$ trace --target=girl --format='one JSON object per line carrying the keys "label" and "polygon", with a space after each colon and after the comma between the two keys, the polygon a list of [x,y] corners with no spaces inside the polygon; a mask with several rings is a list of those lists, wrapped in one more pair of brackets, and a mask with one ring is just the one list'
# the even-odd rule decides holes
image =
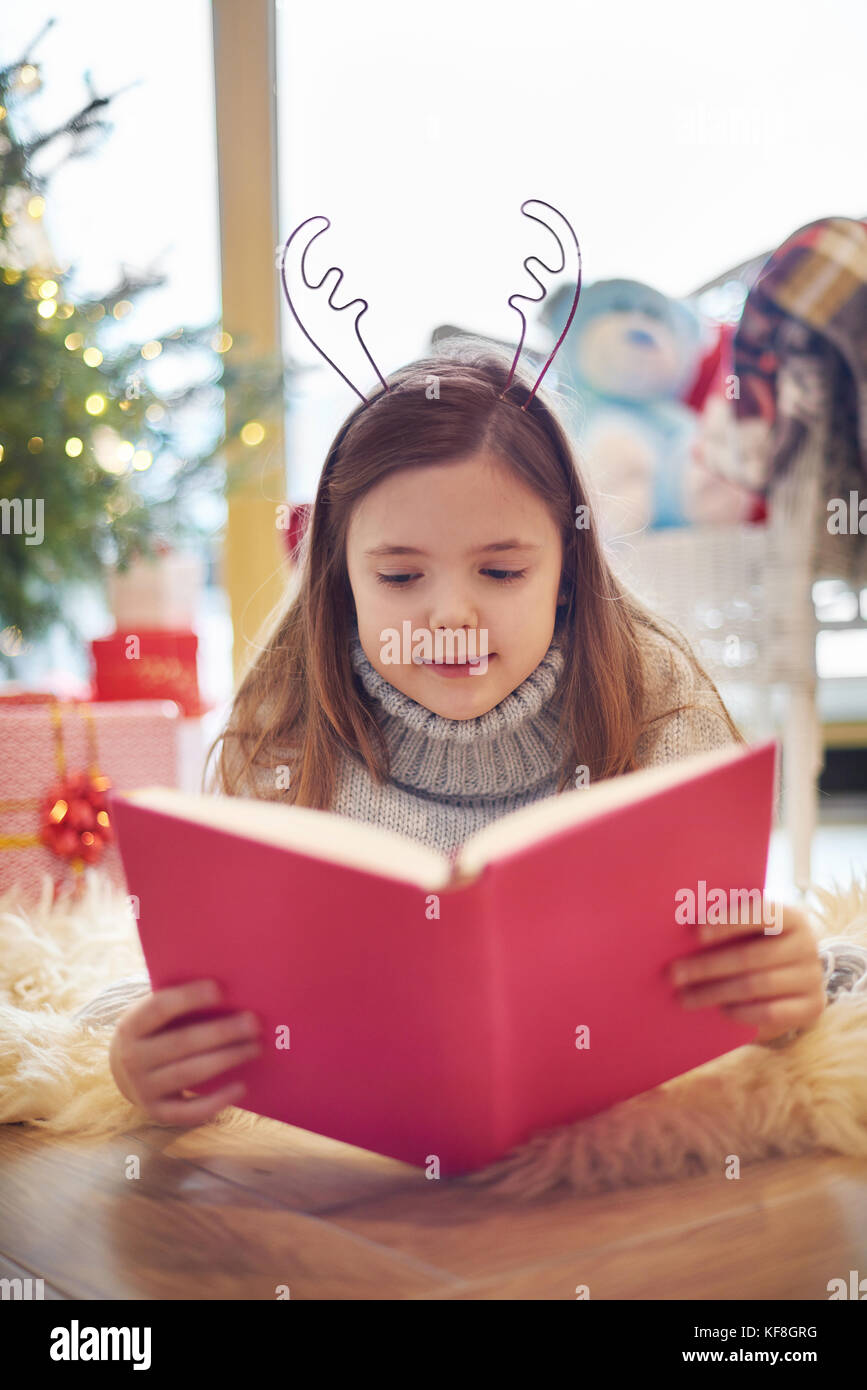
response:
{"label": "girl", "polygon": [[[513,809],[572,787],[744,740],[682,634],[658,619],[612,575],[597,535],[592,507],[562,424],[539,392],[522,411],[532,386],[518,373],[505,394],[510,358],[489,344],[463,338],[392,375],[388,389],[353,410],[328,451],[300,560],[300,588],[278,620],[237,692],[216,758],[216,791],[326,809],[388,827],[452,854],[472,831]],[[201,1124],[243,1093],[237,1084],[198,1098],[188,1088],[258,1053],[256,1019],[243,1015],[163,1032],[164,1024],[220,999],[214,982],[203,981],[151,994],[127,1008],[117,1025],[109,1055],[117,1086],[161,1124]],[[805,913],[786,905],[778,936],[738,922],[716,932],[717,945],[680,964],[685,1007],[717,1007],[758,1026],[760,1043],[813,1023],[825,1006],[822,967]],[[472,667],[459,648],[437,650],[432,639],[450,632],[485,641],[487,657]],[[99,1022],[149,986],[145,977],[94,1003]],[[419,644],[410,660],[390,639],[406,632]]]}

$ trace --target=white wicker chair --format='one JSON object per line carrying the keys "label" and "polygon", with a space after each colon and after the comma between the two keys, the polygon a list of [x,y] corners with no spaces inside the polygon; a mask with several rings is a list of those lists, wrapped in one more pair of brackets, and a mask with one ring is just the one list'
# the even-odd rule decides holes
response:
{"label": "white wicker chair", "polygon": [[[715,682],[744,734],[751,739],[782,735],[781,817],[790,840],[794,882],[803,892],[810,882],[811,848],[817,814],[817,780],[824,762],[817,699],[816,641],[818,624],[812,591],[816,579],[843,578],[856,587],[867,583],[867,537],[831,535],[828,529],[828,500],[859,488],[859,477],[830,477],[827,431],[829,388],[827,363],[819,357],[800,360],[799,371],[809,370],[826,408],[821,411],[822,425],[811,431],[785,476],[776,483],[769,497],[766,523],[703,526],[643,532],[611,543],[606,550],[614,570],[639,596],[682,629]],[[784,699],[781,713],[773,699],[773,687],[782,687]],[[787,389],[783,365],[777,388]]]}

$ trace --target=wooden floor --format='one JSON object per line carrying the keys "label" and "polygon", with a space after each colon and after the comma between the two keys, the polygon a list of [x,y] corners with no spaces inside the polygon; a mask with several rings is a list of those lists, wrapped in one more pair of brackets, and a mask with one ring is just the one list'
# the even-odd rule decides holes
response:
{"label": "wooden floor", "polygon": [[[293,1299],[404,1300],[575,1299],[577,1285],[588,1285],[591,1299],[748,1299],[827,1300],[829,1279],[867,1273],[867,1161],[824,1157],[778,1160],[745,1167],[738,1181],[716,1175],[585,1198],[562,1193],[525,1204],[475,1191],[458,1180],[431,1181],[409,1166],[269,1120],[254,1135],[234,1136],[210,1126],[185,1131],[148,1125],[111,1140],[56,1139],[21,1125],[0,1126],[0,1276],[44,1278],[46,1299],[274,1299],[283,1284]],[[137,1157],[141,1176],[129,1175]]]}

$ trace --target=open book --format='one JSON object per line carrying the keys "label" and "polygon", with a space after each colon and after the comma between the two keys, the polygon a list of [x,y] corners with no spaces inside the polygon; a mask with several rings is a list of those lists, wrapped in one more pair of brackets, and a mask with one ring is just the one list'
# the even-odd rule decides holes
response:
{"label": "open book", "polygon": [[670,961],[700,947],[683,905],[693,893],[695,923],[710,892],[763,891],[775,804],[777,743],[773,740],[753,747],[738,745],[570,790],[505,815],[466,840],[454,862],[412,839],[326,812],[240,798],[214,798],[158,788],[109,795],[113,818],[153,989],[201,978],[217,978],[225,992],[225,1007],[185,1016],[183,1022],[251,1008],[263,1023],[263,1054],[195,1088],[202,1095],[239,1076],[247,1084],[243,1108],[424,1167],[437,1158],[443,1176],[482,1167],[538,1130],[580,1119],[755,1039],[757,1028],[728,1019],[716,1008],[685,1011],[664,974]]}

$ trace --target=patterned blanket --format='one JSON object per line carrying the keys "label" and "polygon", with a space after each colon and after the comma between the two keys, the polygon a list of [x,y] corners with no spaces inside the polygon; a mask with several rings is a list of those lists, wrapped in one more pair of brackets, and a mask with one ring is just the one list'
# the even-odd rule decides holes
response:
{"label": "patterned blanket", "polygon": [[[826,218],[806,225],[793,234],[768,258],[747,298],[734,339],[733,366],[738,385],[733,412],[744,439],[749,438],[752,458],[760,457],[762,475],[748,479],[765,497],[785,471],[810,430],[820,423],[821,412],[829,410],[830,477],[867,477],[867,223],[846,218]],[[823,363],[830,391],[816,390],[816,360]]]}

